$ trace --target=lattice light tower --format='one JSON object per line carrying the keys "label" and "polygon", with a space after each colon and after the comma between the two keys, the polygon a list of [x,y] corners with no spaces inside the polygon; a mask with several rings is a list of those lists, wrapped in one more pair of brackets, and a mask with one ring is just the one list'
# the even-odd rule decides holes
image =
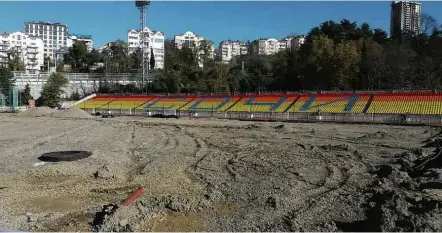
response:
{"label": "lattice light tower", "polygon": [[142,83],[141,86],[144,93],[145,85],[145,81],[146,81],[148,77],[149,67],[149,61],[148,57],[149,51],[148,43],[145,42],[149,42],[148,37],[144,31],[144,29],[146,26],[147,10],[147,6],[150,5],[150,1],[135,1],[135,6],[139,9],[140,13],[140,33],[141,55],[141,63],[139,68],[139,72],[141,75],[141,79]]}

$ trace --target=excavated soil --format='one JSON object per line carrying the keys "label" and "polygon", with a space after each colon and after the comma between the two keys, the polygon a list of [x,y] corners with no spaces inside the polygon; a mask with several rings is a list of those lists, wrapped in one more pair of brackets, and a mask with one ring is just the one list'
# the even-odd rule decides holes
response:
{"label": "excavated soil", "polygon": [[[26,231],[261,231],[442,231],[441,217],[442,159],[440,149],[440,132],[437,128],[376,125],[265,123],[220,120],[123,118],[107,119],[65,119],[45,117],[27,118],[0,115],[0,204],[0,227]],[[71,162],[43,163],[36,159],[43,153],[65,150],[84,150],[93,152],[91,157]],[[145,193],[130,206],[125,207],[118,205],[141,186],[145,187]]]}
{"label": "excavated soil", "polygon": [[18,113],[18,116],[25,117],[37,117],[50,116],[56,111],[51,108],[47,107],[34,107],[36,108],[31,108],[26,111]]}
{"label": "excavated soil", "polygon": [[93,116],[81,109],[80,109],[73,107],[65,110],[60,110],[55,112],[51,114],[52,117],[65,118],[84,118],[82,119],[94,118]]}

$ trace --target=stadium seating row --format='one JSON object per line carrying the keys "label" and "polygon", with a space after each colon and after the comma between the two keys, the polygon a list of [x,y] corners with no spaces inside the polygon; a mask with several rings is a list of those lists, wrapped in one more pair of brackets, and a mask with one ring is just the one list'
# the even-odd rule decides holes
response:
{"label": "stadium seating row", "polygon": [[321,94],[277,94],[255,95],[235,95],[187,96],[183,95],[169,96],[144,95],[132,96],[121,96],[115,95],[105,96],[99,95],[82,103],[76,105],[77,108],[103,110],[103,109],[116,110],[128,110],[130,109],[150,111],[161,110],[200,111],[216,111],[221,112],[225,111],[236,112],[273,112],[277,113],[290,112],[304,112],[311,113],[315,112],[336,113],[370,113],[393,114],[442,114],[442,94],[427,92],[409,92],[405,93],[343,93]]}

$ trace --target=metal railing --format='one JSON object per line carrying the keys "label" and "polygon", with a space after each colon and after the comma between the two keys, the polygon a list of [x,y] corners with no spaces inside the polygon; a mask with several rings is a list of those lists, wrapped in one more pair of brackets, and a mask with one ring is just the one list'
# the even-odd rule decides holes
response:
{"label": "metal railing", "polygon": [[[94,81],[103,80],[114,81],[118,82],[123,81],[135,81],[139,80],[139,74],[135,73],[110,73],[106,74],[92,73],[63,73],[69,81]],[[49,78],[50,74],[49,72],[41,72],[37,74],[32,74],[25,72],[13,72],[14,76],[16,80],[24,81],[31,80],[41,80],[45,81]]]}
{"label": "metal railing", "polygon": [[211,111],[195,111],[165,110],[152,110],[148,111],[144,109],[114,109],[103,107],[105,108],[89,109],[83,109],[91,114],[109,114],[131,116],[151,116],[155,114],[174,115],[181,117],[208,118],[212,117],[222,119],[232,119],[249,120],[270,121],[293,122],[325,122],[348,123],[366,123],[389,124],[408,124],[412,125],[421,124],[442,124],[442,115],[406,115],[405,118],[403,114],[356,114],[310,113],[297,113],[289,112],[283,113],[261,112],[233,112],[229,111],[225,112]]}

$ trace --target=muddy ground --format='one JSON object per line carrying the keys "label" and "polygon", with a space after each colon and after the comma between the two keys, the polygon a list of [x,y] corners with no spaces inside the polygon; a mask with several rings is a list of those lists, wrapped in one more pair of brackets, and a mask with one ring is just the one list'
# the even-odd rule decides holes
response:
{"label": "muddy ground", "polygon": [[[389,126],[385,125],[264,123],[219,120],[122,118],[108,119],[64,119],[44,117],[35,118],[0,115],[0,227],[28,231],[416,231],[442,231],[442,191],[442,159],[437,156],[439,129],[428,127]],[[88,158],[72,162],[42,163],[37,159],[43,153],[62,150],[90,150],[93,154]],[[140,186],[145,187],[145,193],[128,208],[118,205]]]}

